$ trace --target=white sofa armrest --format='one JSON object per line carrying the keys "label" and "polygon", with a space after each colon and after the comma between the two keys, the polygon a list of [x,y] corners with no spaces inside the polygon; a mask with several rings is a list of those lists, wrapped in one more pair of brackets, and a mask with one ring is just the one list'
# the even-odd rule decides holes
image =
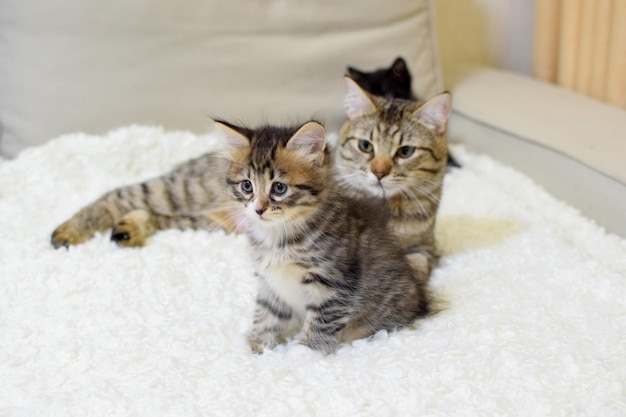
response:
{"label": "white sofa armrest", "polygon": [[461,142],[472,150],[486,153],[523,172],[540,184],[549,192],[575,207],[611,232],[626,237],[626,111],[549,84],[507,72],[484,68],[464,68],[445,76],[446,86],[453,94],[454,109],[449,128],[450,143]]}

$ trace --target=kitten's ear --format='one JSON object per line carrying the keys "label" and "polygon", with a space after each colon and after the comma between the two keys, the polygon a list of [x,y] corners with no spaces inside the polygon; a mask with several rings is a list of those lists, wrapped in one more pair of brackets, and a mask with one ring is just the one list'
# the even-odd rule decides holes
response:
{"label": "kitten's ear", "polygon": [[229,123],[219,120],[215,120],[215,127],[225,140],[226,144],[230,150],[238,150],[243,149],[251,145],[248,137],[239,131],[237,127]]}
{"label": "kitten's ear", "polygon": [[401,78],[409,78],[410,74],[407,65],[405,61],[402,57],[398,57],[393,63],[391,67],[393,74]]}
{"label": "kitten's ear", "polygon": [[357,69],[349,66],[348,68],[347,66],[347,75],[351,78],[355,80],[357,80],[363,77],[364,73]]}
{"label": "kitten's ear", "polygon": [[368,93],[363,90],[354,80],[349,77],[344,77],[345,88],[344,105],[347,117],[351,119],[374,113],[376,109],[374,102]]}
{"label": "kitten's ear", "polygon": [[286,149],[296,152],[303,158],[311,162],[312,163],[321,164],[323,157],[326,144],[326,136],[324,127],[319,122],[311,121],[304,124],[287,142]]}
{"label": "kitten's ear", "polygon": [[448,93],[442,93],[429,100],[413,113],[415,118],[416,116],[421,123],[434,130],[437,134],[441,134],[446,130],[448,121],[452,107],[451,95]]}

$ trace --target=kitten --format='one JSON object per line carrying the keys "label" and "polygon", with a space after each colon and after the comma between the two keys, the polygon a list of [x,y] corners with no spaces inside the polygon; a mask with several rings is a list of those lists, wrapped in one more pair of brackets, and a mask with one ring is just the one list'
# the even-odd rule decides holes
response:
{"label": "kitten", "polygon": [[312,121],[298,127],[288,128],[267,126],[256,129],[238,127],[225,122],[215,123],[228,143],[230,162],[226,175],[227,190],[233,202],[239,205],[247,220],[247,235],[259,285],[253,322],[248,341],[254,353],[273,347],[285,340],[291,320],[301,321],[298,342],[324,353],[333,352],[339,344],[368,336],[381,329],[392,329],[409,324],[430,312],[429,298],[424,282],[415,277],[402,249],[387,227],[388,213],[375,202],[348,197],[335,181],[333,154],[326,145],[324,127]]}
{"label": "kitten", "polygon": [[386,201],[391,212],[390,224],[402,246],[408,253],[412,265],[425,281],[437,260],[434,233],[435,221],[441,195],[443,179],[446,169],[447,146],[445,133],[451,109],[451,96],[447,93],[441,94],[424,103],[410,100],[396,99],[387,100],[367,93],[354,80],[345,77],[346,92],[344,102],[347,118],[340,131],[337,165],[341,184],[345,190],[353,195],[368,196]]}
{"label": "kitten", "polygon": [[118,188],[106,193],[94,202],[83,208],[70,219],[56,228],[51,237],[51,243],[56,248],[79,244],[92,237],[96,233],[112,228],[111,239],[122,246],[143,246],[148,238],[158,230],[167,228],[196,229],[210,229],[224,228],[227,232],[240,231],[244,226],[241,219],[236,217],[231,208],[232,204],[224,192],[224,185],[220,183],[227,166],[227,161],[217,153],[207,153],[201,157],[185,162],[167,174],[144,182]]}
{"label": "kitten", "polygon": [[[368,72],[362,71],[352,67],[348,67],[348,75],[364,90],[370,94],[388,99],[398,98],[402,99],[419,100],[414,94],[411,86],[412,78],[407,65],[402,57],[398,57],[389,68],[384,68]],[[447,162],[449,167],[460,167],[460,164],[448,153]]]}
{"label": "kitten", "polygon": [[413,94],[411,85],[412,78],[405,61],[402,57],[398,57],[389,68],[383,68],[367,72],[359,70],[353,67],[347,67],[348,75],[362,87],[366,91],[374,95],[384,97],[388,99],[397,98],[417,100],[417,97]]}

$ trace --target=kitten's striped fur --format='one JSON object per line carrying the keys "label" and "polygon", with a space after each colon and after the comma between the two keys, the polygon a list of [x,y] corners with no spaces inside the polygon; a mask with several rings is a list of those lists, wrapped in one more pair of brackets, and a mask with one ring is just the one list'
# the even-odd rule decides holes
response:
{"label": "kitten's striped fur", "polygon": [[324,128],[316,122],[308,122],[302,126],[290,129],[265,127],[254,130],[240,128],[226,123],[218,123],[231,147],[231,164],[227,172],[228,189],[232,200],[239,204],[248,221],[247,231],[259,285],[253,324],[248,340],[253,351],[259,352],[284,340],[291,320],[299,320],[302,325],[298,340],[303,344],[326,353],[333,352],[338,344],[367,336],[380,329],[391,329],[409,324],[416,318],[428,314],[430,304],[424,282],[416,277],[406,258],[405,253],[387,227],[388,213],[377,203],[348,197],[335,181],[333,155],[326,146]]}
{"label": "kitten's striped fur", "polygon": [[403,247],[410,253],[409,258],[415,268],[426,280],[437,260],[434,233],[435,220],[441,196],[443,179],[447,163],[447,145],[445,133],[451,108],[450,94],[445,93],[437,96],[425,103],[416,101],[399,99],[386,99],[374,96],[366,92],[351,79],[346,77],[345,82],[346,89],[345,104],[347,119],[340,132],[337,165],[342,186],[354,195],[371,196],[386,201],[391,212],[391,226]]}
{"label": "kitten's striped fur", "polygon": [[217,153],[208,153],[198,158],[185,162],[166,175],[140,183],[118,188],[106,193],[97,200],[83,208],[70,219],[58,227],[52,234],[51,241],[55,248],[79,244],[90,238],[96,233],[112,228],[111,239],[123,246],[143,246],[149,236],[161,229],[176,228],[212,229],[221,227],[229,231],[237,230],[239,222],[230,209],[231,204],[224,192],[223,176],[227,162]]}

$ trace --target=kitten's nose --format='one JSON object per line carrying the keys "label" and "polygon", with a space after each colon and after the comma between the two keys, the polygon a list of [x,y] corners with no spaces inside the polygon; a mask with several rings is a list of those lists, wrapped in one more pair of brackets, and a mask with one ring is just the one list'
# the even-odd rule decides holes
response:
{"label": "kitten's nose", "polygon": [[260,216],[266,211],[269,206],[269,201],[268,201],[264,199],[258,199],[258,200],[254,202],[253,208],[254,212]]}
{"label": "kitten's nose", "polygon": [[391,160],[386,158],[375,157],[371,164],[371,169],[372,173],[376,176],[378,180],[380,180],[391,172]]}
{"label": "kitten's nose", "polygon": [[381,179],[385,176],[388,175],[389,171],[390,170],[376,170],[376,169],[372,171],[376,177],[380,180]]}

